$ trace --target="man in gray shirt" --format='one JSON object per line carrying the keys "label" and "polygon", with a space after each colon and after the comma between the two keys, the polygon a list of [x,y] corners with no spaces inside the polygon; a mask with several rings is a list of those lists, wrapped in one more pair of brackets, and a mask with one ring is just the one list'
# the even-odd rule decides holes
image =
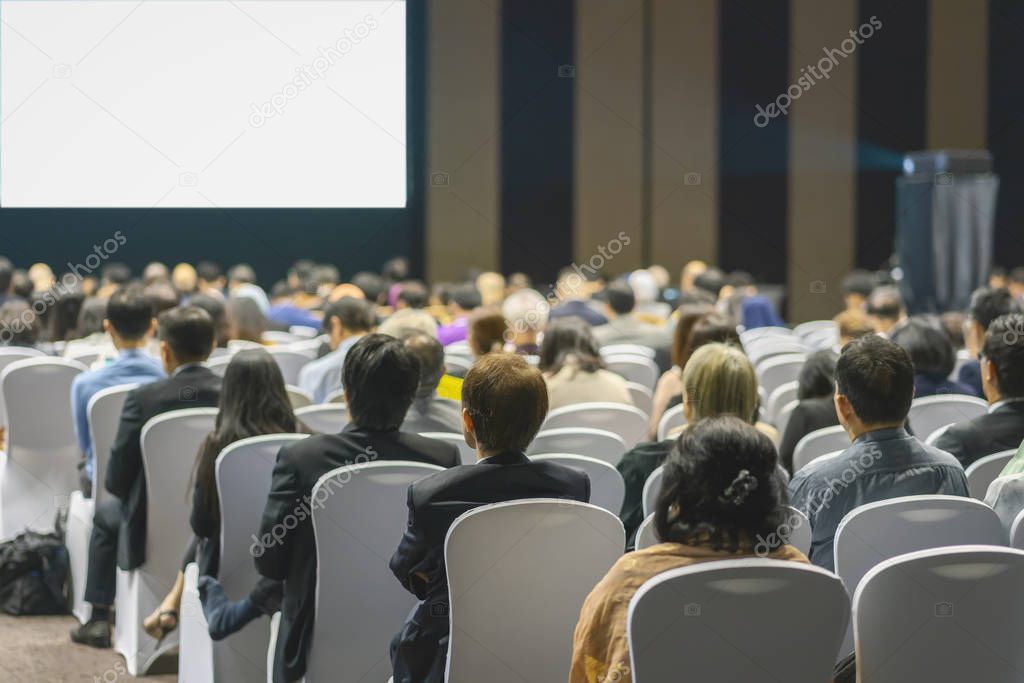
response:
{"label": "man in gray shirt", "polygon": [[419,384],[414,400],[408,411],[401,427],[402,431],[417,433],[436,432],[462,433],[462,414],[460,402],[439,397],[436,391],[445,371],[444,349],[437,339],[421,332],[409,330],[400,333],[406,347],[418,360],[420,369]]}
{"label": "man in gray shirt", "polygon": [[878,335],[870,335],[853,341],[844,348],[837,364],[835,402],[838,418],[853,444],[837,456],[815,460],[796,473],[789,486],[791,504],[808,516],[812,531],[811,562],[818,566],[834,572],[833,541],[843,516],[861,505],[904,496],[937,494],[969,496],[964,470],[952,455],[922,443],[905,431],[904,426],[914,394],[914,369],[908,354],[894,343]]}

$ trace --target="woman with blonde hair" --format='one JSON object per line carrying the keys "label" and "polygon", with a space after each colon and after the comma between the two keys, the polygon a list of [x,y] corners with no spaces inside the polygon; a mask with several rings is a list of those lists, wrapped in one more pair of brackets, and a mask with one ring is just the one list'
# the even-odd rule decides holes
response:
{"label": "woman with blonde hair", "polygon": [[[753,366],[741,349],[729,344],[711,343],[700,347],[689,357],[682,375],[683,411],[690,426],[706,418],[724,415],[733,415],[753,426],[777,445],[778,433],[772,426],[757,421],[760,406],[757,377]],[[666,459],[678,430],[662,441],[641,443],[625,454],[617,467],[625,480],[626,493],[620,516],[630,539],[643,520],[642,505],[643,486],[649,476]]]}

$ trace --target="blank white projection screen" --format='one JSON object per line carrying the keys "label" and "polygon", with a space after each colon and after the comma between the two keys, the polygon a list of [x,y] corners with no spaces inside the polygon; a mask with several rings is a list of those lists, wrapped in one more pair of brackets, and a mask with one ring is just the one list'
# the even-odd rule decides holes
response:
{"label": "blank white projection screen", "polygon": [[0,0],[0,207],[297,208],[405,207],[406,197],[406,4],[397,0]]}

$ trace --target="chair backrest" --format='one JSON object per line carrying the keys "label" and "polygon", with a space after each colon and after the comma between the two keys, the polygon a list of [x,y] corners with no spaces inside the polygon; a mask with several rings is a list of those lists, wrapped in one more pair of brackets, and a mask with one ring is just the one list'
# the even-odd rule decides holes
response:
{"label": "chair backrest", "polygon": [[354,683],[358,681],[386,681],[390,671],[390,660],[386,655],[386,646],[416,603],[416,598],[398,586],[388,567],[388,561],[407,527],[408,515],[407,499],[409,484],[443,469],[430,464],[396,461],[362,462],[332,470],[321,477],[312,490],[310,506],[316,546],[317,577],[313,644],[309,652],[305,682]]}
{"label": "chair backrest", "polygon": [[458,517],[446,536],[445,552],[450,598],[449,614],[450,632],[446,682],[451,683],[509,683],[567,681],[573,633],[584,599],[622,553],[625,543],[624,529],[616,516],[597,506],[565,500],[530,499],[478,507]]}
{"label": "chair backrest", "polygon": [[307,355],[300,352],[282,348],[269,347],[268,350],[271,355],[280,368],[286,384],[297,384],[300,371],[311,360]]}
{"label": "chair backrest", "polygon": [[1012,524],[1010,532],[1010,547],[1021,550],[1024,550],[1024,510],[1022,510],[1015,518]]}
{"label": "chair backrest", "polygon": [[660,543],[654,523],[655,516],[652,514],[646,516],[641,524],[638,528],[635,537],[635,550],[642,550],[653,545]]}
{"label": "chair backrest", "polygon": [[655,683],[679,680],[684,669],[688,681],[785,681],[789,683],[819,683],[829,679],[849,616],[849,599],[839,579],[823,569],[798,562],[762,559],[745,559],[702,563],[661,573],[641,586],[630,602],[627,622],[633,683]]}
{"label": "chair backrest", "polygon": [[805,338],[822,330],[833,331],[837,331],[837,324],[832,320],[816,320],[806,322],[799,324],[793,328],[793,333],[801,338]]}
{"label": "chair backrest", "polygon": [[742,343],[745,347],[761,339],[766,338],[786,339],[793,340],[798,339],[789,328],[769,326],[767,327],[761,327],[748,330],[743,330],[739,332],[740,338]]}
{"label": "chair backrest", "polygon": [[79,362],[89,368],[95,361],[99,359],[103,352],[103,348],[89,346],[80,348],[65,356],[65,358]]}
{"label": "chair backrest", "polygon": [[265,342],[271,342],[275,344],[284,345],[293,343],[302,339],[289,331],[272,330],[268,330],[263,333],[262,337]]}
{"label": "chair backrest", "polygon": [[1024,551],[972,544],[903,554],[873,568],[859,585],[853,599],[853,618],[856,644],[858,680],[876,683],[904,683],[908,681],[984,681],[988,683],[1008,683],[1021,681],[1024,670],[1024,648],[1020,647],[1020,636],[1024,631],[1024,593],[1019,589],[1024,581]]}
{"label": "chair backrest", "polygon": [[967,479],[969,492],[972,497],[979,500],[984,500],[990,484],[999,476],[1003,469],[1016,453],[1015,449],[996,453],[980,458],[967,467],[965,474]]}
{"label": "chair backrest", "polygon": [[445,362],[446,372],[454,376],[464,377],[472,367],[475,360],[471,357],[453,354],[445,354]]}
{"label": "chair backrest", "polygon": [[593,457],[604,461],[614,466],[618,464],[629,447],[619,434],[607,430],[588,428],[561,428],[557,429],[545,429],[539,432],[527,450],[527,455],[536,455],[548,453],[569,453]]}
{"label": "chair backrest", "polygon": [[227,366],[233,357],[233,353],[232,353],[215,356],[210,356],[205,364],[216,376],[223,377],[226,371]]}
{"label": "chair backrest", "polygon": [[659,421],[657,429],[657,437],[658,441],[664,440],[674,430],[687,424],[687,419],[685,415],[683,405],[679,404],[666,410]]}
{"label": "chair backrest", "polygon": [[793,413],[799,404],[799,400],[792,400],[780,407],[775,417],[773,423],[781,438],[785,435],[788,423]]}
{"label": "chair backrest", "polygon": [[570,405],[550,411],[542,427],[543,430],[562,428],[579,428],[586,427],[606,430],[620,435],[630,448],[644,438],[648,425],[648,417],[638,408],[622,404],[605,402],[594,402]]}
{"label": "chair backrest", "polygon": [[[785,524],[779,527],[778,534],[781,539],[806,555],[809,554],[812,541],[812,532],[808,518],[799,510],[791,506],[787,506],[787,518]],[[651,513],[647,514],[637,531],[635,539],[635,548],[639,550],[661,542],[657,535],[654,523],[654,513],[652,505]],[[766,543],[775,539],[762,539]]]}
{"label": "chair backrest", "polygon": [[342,404],[343,406],[346,402],[344,389],[339,389],[333,392],[332,392],[325,397],[324,403]]}
{"label": "chair backrest", "polygon": [[634,382],[627,382],[627,387],[630,393],[634,406],[640,409],[650,417],[653,408],[653,392],[647,387],[641,384]]}
{"label": "chair backrest", "polygon": [[997,545],[1005,544],[1005,532],[998,517],[992,509],[980,501],[964,497],[935,495],[902,497],[863,505],[849,512],[842,520],[836,532],[834,544],[836,573],[841,577],[852,595],[861,580],[871,568],[886,560],[905,553],[940,547],[975,543]]}
{"label": "chair backrest", "polygon": [[763,341],[756,342],[747,349],[749,358],[756,369],[764,362],[771,358],[781,355],[806,354],[808,350],[807,346],[803,342],[794,340],[783,340],[767,339]]}
{"label": "chair backrest", "polygon": [[796,381],[805,362],[807,355],[800,353],[788,353],[773,356],[764,360],[756,369],[759,384],[764,390],[768,397],[779,387],[785,384]]}
{"label": "chair backrest", "polygon": [[664,473],[663,466],[658,466],[647,478],[644,485],[642,495],[643,515],[646,517],[653,513],[655,508],[656,502],[660,492]]}
{"label": "chair backrest", "polygon": [[616,515],[620,513],[625,495],[625,484],[622,476],[615,467],[602,460],[587,456],[574,454],[544,454],[530,457],[535,460],[552,462],[581,471],[587,475],[590,481],[591,492],[590,503],[603,508]]}
{"label": "chair backrest", "polygon": [[137,388],[140,384],[123,384],[104,389],[93,395],[87,406],[87,415],[93,452],[93,475],[92,498],[97,504],[107,495],[104,486],[106,468],[119,426],[123,405],[129,392]]}
{"label": "chair backrest", "polygon": [[228,596],[235,601],[246,596],[258,580],[253,561],[254,552],[259,552],[259,544],[253,542],[253,537],[267,500],[271,485],[271,477],[278,453],[282,447],[307,437],[303,434],[272,434],[242,439],[229,445],[218,455],[215,466],[215,475],[220,507],[220,553],[218,578]]}
{"label": "chair backrest", "polygon": [[623,377],[628,381],[639,384],[653,390],[658,380],[659,375],[658,368],[652,359],[643,356],[633,355],[617,355],[605,357],[607,369]]}
{"label": "chair backrest", "polygon": [[813,431],[801,438],[794,448],[793,459],[793,473],[797,472],[803,467],[819,457],[838,450],[844,450],[850,446],[850,440],[844,428],[840,425]]}
{"label": "chair backrest", "polygon": [[[43,357],[47,356],[43,352],[31,347],[0,347],[0,374],[9,365],[15,362],[31,358]],[[6,425],[6,415],[3,406],[3,399],[2,392],[0,392],[0,425]]]}
{"label": "chair backrest", "polygon": [[309,406],[313,404],[313,398],[310,393],[296,386],[288,384],[286,390],[293,410]]}
{"label": "chair backrest", "polygon": [[770,392],[765,407],[769,421],[774,421],[778,417],[780,410],[791,402],[798,399],[799,381],[793,380],[780,385]]}
{"label": "chair backrest", "polygon": [[601,356],[605,358],[614,356],[627,355],[639,356],[654,360],[655,355],[655,351],[650,347],[638,344],[627,344],[610,344],[601,347],[599,351]]}
{"label": "chair backrest", "polygon": [[172,586],[181,563],[181,554],[192,535],[189,523],[190,509],[185,503],[191,493],[188,486],[198,450],[205,438],[214,428],[217,408],[208,407],[170,411],[151,418],[143,427],[140,438],[143,464],[148,496],[147,535],[145,564],[148,573],[166,581]]}
{"label": "chair backrest", "polygon": [[925,445],[934,445],[938,440],[954,423],[951,423],[934,430],[928,435],[924,441]]}
{"label": "chair backrest", "polygon": [[912,403],[908,417],[911,428],[916,435],[927,436],[940,427],[954,423],[966,421],[985,414],[988,410],[988,405],[984,400],[974,396],[951,394],[929,396],[916,399]]}
{"label": "chair backrest", "polygon": [[0,461],[3,470],[0,503],[3,509],[0,538],[7,538],[28,528],[51,529],[58,508],[67,508],[70,494],[79,488],[77,465],[80,459],[71,411],[71,386],[76,376],[87,369],[76,361],[47,357],[22,358],[18,360],[7,365],[0,373],[0,396],[4,397],[3,406],[6,428],[6,462]]}
{"label": "chair backrest", "polygon": [[453,444],[459,449],[460,459],[460,463],[464,465],[473,465],[477,460],[477,454],[474,448],[467,444],[464,435],[460,433],[438,432],[419,432],[420,436],[426,437]]}
{"label": "chair backrest", "polygon": [[349,418],[346,405],[333,404],[316,404],[294,410],[296,417],[316,432],[328,434],[337,434],[348,424]]}

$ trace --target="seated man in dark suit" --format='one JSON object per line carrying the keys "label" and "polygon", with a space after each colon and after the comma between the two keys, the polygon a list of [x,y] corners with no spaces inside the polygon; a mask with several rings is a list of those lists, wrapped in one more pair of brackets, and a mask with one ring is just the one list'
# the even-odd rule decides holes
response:
{"label": "seated man in dark suit", "polygon": [[973,293],[970,301],[968,323],[965,336],[965,344],[972,359],[960,367],[958,381],[970,387],[977,396],[985,398],[978,356],[985,341],[986,333],[992,322],[997,318],[1004,315],[1021,312],[1021,305],[1010,293],[1007,289],[980,288]]}
{"label": "seated man in dark suit", "polygon": [[[162,364],[169,378],[138,387],[126,396],[118,429],[105,476],[105,488],[113,495],[97,505],[94,515],[84,599],[93,605],[90,621],[71,631],[71,640],[94,647],[110,647],[109,607],[113,603],[116,589],[116,567],[131,571],[145,562],[147,511],[147,491],[141,451],[141,433],[146,422],[156,415],[178,409],[217,406],[222,380],[203,365],[214,346],[214,324],[207,312],[195,306],[168,310],[158,318],[158,327]],[[192,461],[195,453],[182,453],[182,457]],[[187,492],[182,491],[183,502]]]}
{"label": "seated man in dark suit", "polygon": [[952,425],[935,443],[935,447],[953,454],[965,468],[982,457],[1005,450],[1017,449],[1024,440],[1024,314],[1012,314],[999,317],[989,326],[981,352],[981,376],[985,395],[990,407],[987,414]]}
{"label": "seated man in dark suit", "polygon": [[796,472],[789,486],[791,505],[808,515],[812,532],[812,543],[809,558],[816,565],[834,572],[833,541],[840,522],[847,513],[864,504],[905,496],[938,494],[968,496],[967,484],[963,469],[951,455],[922,443],[905,431],[904,426],[914,395],[914,368],[908,353],[895,343],[875,334],[851,341],[843,350],[837,362],[835,403],[838,419],[854,443],[837,456],[816,459]]}
{"label": "seated man in dark suit", "polygon": [[448,467],[459,464],[459,452],[454,445],[399,431],[419,384],[419,367],[415,355],[399,340],[388,335],[372,334],[360,338],[346,353],[342,374],[346,402],[351,421],[339,434],[315,435],[281,449],[274,469],[271,488],[260,527],[259,545],[254,544],[253,552],[257,570],[265,577],[285,582],[275,662],[274,681],[278,683],[297,681],[304,676],[314,620],[316,577],[316,551],[311,516],[295,513],[308,503],[314,486],[322,475],[336,468],[363,462],[395,460],[421,462]]}
{"label": "seated man in dark suit", "polygon": [[409,526],[389,565],[403,586],[422,600],[391,644],[394,683],[438,683],[443,682],[449,635],[447,578],[444,560],[444,542],[449,529],[458,516],[481,505],[525,498],[566,498],[589,503],[590,481],[584,473],[552,463],[532,462],[524,453],[547,415],[547,390],[541,373],[517,355],[495,353],[481,357],[468,373],[463,386],[463,430],[467,443],[477,450],[477,462],[423,478],[409,487]]}

